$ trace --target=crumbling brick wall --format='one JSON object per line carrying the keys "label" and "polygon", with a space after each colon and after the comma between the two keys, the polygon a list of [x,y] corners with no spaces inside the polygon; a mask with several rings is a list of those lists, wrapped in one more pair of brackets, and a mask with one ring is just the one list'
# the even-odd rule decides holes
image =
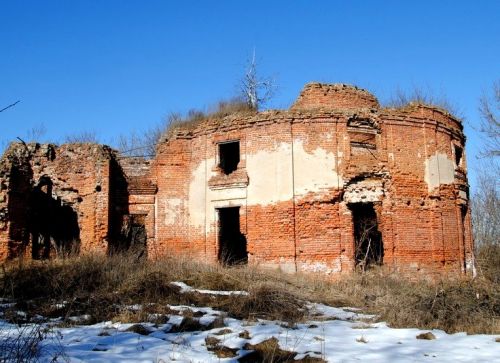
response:
{"label": "crumbling brick wall", "polygon": [[[383,263],[396,269],[429,271],[434,270],[465,271],[471,269],[472,245],[464,147],[465,140],[461,122],[443,110],[422,105],[412,105],[398,109],[382,109],[373,95],[351,86],[311,84],[306,86],[296,103],[287,111],[270,111],[249,115],[233,115],[220,120],[208,120],[194,127],[178,129],[160,146],[154,168],[158,187],[156,228],[158,232],[154,243],[161,254],[184,253],[215,261],[220,258],[220,208],[239,207],[240,231],[245,237],[249,263],[278,266],[287,271],[320,271],[330,273],[351,271],[356,265],[353,214],[356,206],[371,208],[376,216],[376,223],[383,242]],[[233,141],[239,142],[239,162],[236,170],[227,175],[221,169],[221,144]]]}
{"label": "crumbling brick wall", "polygon": [[121,187],[120,191],[114,191],[115,208],[114,213],[116,221],[115,224],[120,227],[119,235],[114,239],[122,243],[121,250],[127,250],[133,249],[140,255],[153,255],[153,251],[148,250],[156,245],[153,243],[155,236],[155,210],[156,194],[157,188],[151,177],[151,161],[140,157],[119,157],[117,160],[121,174],[118,174],[114,184]]}
{"label": "crumbling brick wall", "polygon": [[312,83],[306,86],[290,110],[234,114],[176,128],[158,146],[154,160],[120,157],[106,146],[83,144],[61,145],[13,144],[0,161],[0,260],[32,253],[34,235],[44,235],[33,224],[33,194],[76,215],[81,252],[126,250],[138,243],[143,247],[139,254],[154,258],[166,255],[185,255],[209,262],[233,263],[238,260],[247,263],[278,267],[286,271],[309,271],[342,274],[375,262],[396,270],[469,272],[473,267],[473,251],[464,147],[465,139],[461,122],[442,109],[416,104],[401,108],[381,108],[376,98],[368,92],[351,86]]}
{"label": "crumbling brick wall", "polygon": [[[82,251],[106,252],[108,248],[109,216],[109,190],[111,150],[105,146],[90,144],[69,144],[58,147],[48,144],[42,145],[35,143],[26,144],[13,142],[0,161],[0,185],[1,183],[0,209],[3,216],[0,228],[0,260],[24,256],[38,258],[53,256],[63,252],[56,247],[62,247],[67,253]],[[69,244],[74,251],[68,251],[65,246],[56,246],[54,242]],[[44,243],[40,251],[34,251],[38,243]]]}

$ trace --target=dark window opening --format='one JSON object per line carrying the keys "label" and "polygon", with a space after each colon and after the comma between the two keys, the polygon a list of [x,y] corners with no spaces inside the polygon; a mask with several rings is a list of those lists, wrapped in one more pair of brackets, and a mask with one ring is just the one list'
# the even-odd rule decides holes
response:
{"label": "dark window opening", "polygon": [[377,217],[374,208],[373,203],[356,203],[348,205],[352,213],[354,231],[355,249],[355,265],[364,271],[371,266],[376,265],[382,265],[384,252],[382,238],[380,231],[378,229]]}
{"label": "dark window opening", "polygon": [[455,163],[456,166],[461,166],[463,154],[463,149],[460,147],[456,145],[454,145]]}
{"label": "dark window opening", "polygon": [[41,259],[48,258],[52,256],[65,256],[70,254],[79,252],[80,236],[77,214],[69,205],[63,205],[60,200],[52,197],[52,183],[49,177],[42,177],[39,183],[33,190],[30,196],[29,211],[29,228],[33,259]]}
{"label": "dark window opening", "polygon": [[246,237],[242,234],[240,230],[239,207],[230,207],[228,208],[222,208],[218,209],[219,217],[219,249],[218,258],[221,263],[225,265],[231,265],[246,264],[248,260],[247,249],[247,244]]}
{"label": "dark window opening", "polygon": [[224,174],[229,175],[237,169],[238,164],[240,160],[240,152],[239,141],[235,141],[229,142],[219,144],[219,166],[224,173]]}

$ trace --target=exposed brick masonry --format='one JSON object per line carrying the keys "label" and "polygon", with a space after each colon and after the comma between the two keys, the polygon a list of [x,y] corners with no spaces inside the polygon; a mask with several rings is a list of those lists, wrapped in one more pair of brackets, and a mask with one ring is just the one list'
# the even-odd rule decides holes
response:
{"label": "exposed brick masonry", "polygon": [[[13,144],[0,163],[0,259],[29,254],[34,229],[29,226],[30,202],[28,197],[46,175],[52,180],[52,197],[73,209],[78,216],[80,251],[107,251],[123,245],[124,234],[131,235],[129,225],[146,232],[146,253],[153,258],[165,255],[182,254],[210,262],[220,260],[232,243],[245,245],[247,263],[279,267],[286,271],[347,272],[370,263],[381,263],[396,270],[468,272],[472,267],[472,243],[464,147],[465,139],[460,121],[443,110],[423,105],[412,105],[399,109],[382,109],[374,95],[351,86],[312,83],[306,86],[291,110],[231,115],[221,119],[208,119],[198,124],[174,129],[158,147],[156,158],[151,161],[118,158],[108,147],[87,144],[49,146]],[[221,159],[219,143],[239,141],[239,162],[236,170],[226,175],[219,166]],[[239,231],[233,231],[221,217],[220,208],[239,207]],[[364,240],[360,236],[360,221],[368,221],[373,227]],[[231,251],[241,255],[240,248]]]}

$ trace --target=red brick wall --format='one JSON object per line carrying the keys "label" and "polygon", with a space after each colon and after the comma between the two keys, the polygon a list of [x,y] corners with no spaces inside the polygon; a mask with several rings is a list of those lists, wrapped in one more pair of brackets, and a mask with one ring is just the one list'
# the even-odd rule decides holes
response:
{"label": "red brick wall", "polygon": [[[148,238],[147,245],[149,257],[183,254],[205,261],[216,262],[218,257],[218,208],[240,207],[240,229],[247,241],[248,263],[276,266],[288,271],[298,270],[337,273],[352,271],[355,265],[354,228],[350,203],[370,202],[374,207],[384,246],[384,265],[396,270],[464,272],[471,267],[473,245],[467,196],[466,162],[455,165],[454,147],[464,147],[465,140],[460,122],[442,110],[426,106],[412,105],[399,109],[381,109],[376,98],[367,92],[351,86],[308,84],[291,110],[231,115],[221,119],[208,119],[198,124],[173,130],[167,139],[159,145],[157,157],[152,161],[118,158],[106,147],[86,144],[64,145],[58,148],[30,145],[31,151],[17,160],[4,156],[0,165],[0,259],[19,254],[19,245],[26,244],[26,196],[44,174],[50,176],[54,183],[54,194],[78,213],[82,251],[106,251],[114,240],[118,240],[123,219],[130,214],[143,214]],[[237,170],[226,176],[219,167],[219,143],[239,140],[240,160]],[[18,154],[23,145],[16,145]]]}
{"label": "red brick wall", "polygon": [[292,107],[292,109],[301,110],[322,108],[327,109],[349,109],[372,108],[378,108],[379,104],[376,98],[368,92],[364,90],[350,85],[340,84],[332,84],[310,83],[305,86],[299,97]]}
{"label": "red brick wall", "polygon": [[[109,178],[111,153],[109,148],[91,144],[73,144],[57,147],[50,145],[29,144],[25,146],[21,144],[13,144],[3,157],[1,166],[4,171],[4,176],[1,182],[8,185],[4,204],[9,216],[8,220],[0,231],[0,260],[9,257],[18,257],[24,254],[29,256],[31,252],[28,221],[30,212],[29,197],[32,191],[38,184],[42,177],[49,177],[53,185],[52,196],[54,200],[60,200],[61,205],[70,206],[77,216],[80,238],[80,252],[106,252],[108,245],[109,217]],[[21,172],[23,177],[14,177]]]}
{"label": "red brick wall", "polygon": [[[240,206],[241,231],[246,236],[250,263],[281,266],[285,270],[325,271],[329,273],[351,271],[354,266],[354,243],[352,217],[348,204],[356,191],[373,199],[384,244],[384,264],[399,270],[438,270],[464,271],[466,260],[470,260],[472,244],[468,206],[464,224],[462,220],[459,190],[466,190],[466,183],[448,175],[458,172],[449,168],[454,158],[452,144],[464,145],[462,126],[458,121],[441,110],[416,105],[401,109],[378,109],[378,103],[373,96],[351,87],[324,86],[314,84],[306,87],[291,111],[271,111],[251,116],[230,116],[220,122],[209,120],[189,130],[177,130],[161,147],[156,161],[157,197],[156,246],[160,253],[185,253],[212,261],[216,261],[218,248],[217,207]],[[296,185],[310,171],[313,175],[318,166],[311,164],[308,172],[294,148],[301,147],[300,153],[315,156],[320,163],[323,154],[339,177],[339,181],[315,188],[309,192]],[[227,177],[217,170],[217,142],[239,140],[241,160],[237,171]],[[257,173],[267,174],[270,193],[268,201],[255,202],[253,185],[263,177]],[[266,150],[269,159],[263,159],[261,168],[256,171],[250,161]],[[448,169],[440,172],[428,166],[445,161]],[[433,183],[429,184],[426,174],[434,172]]]}

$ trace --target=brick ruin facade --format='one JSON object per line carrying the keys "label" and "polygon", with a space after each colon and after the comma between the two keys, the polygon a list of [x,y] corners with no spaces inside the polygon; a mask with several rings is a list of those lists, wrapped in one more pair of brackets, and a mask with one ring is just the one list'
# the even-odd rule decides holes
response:
{"label": "brick ruin facade", "polygon": [[0,260],[19,257],[45,258],[72,251],[109,253],[118,250],[134,248],[152,258],[182,254],[205,262],[246,263],[277,267],[285,271],[310,271],[326,273],[342,273],[371,264],[382,264],[398,271],[431,271],[470,272],[473,267],[473,250],[464,147],[465,139],[460,121],[442,109],[416,104],[400,108],[381,108],[376,98],[366,91],[350,86],[312,83],[307,85],[290,110],[234,114],[176,128],[158,145],[156,158],[149,160],[121,157],[106,145],[70,144],[60,146],[32,144],[12,144],[0,160]]}

